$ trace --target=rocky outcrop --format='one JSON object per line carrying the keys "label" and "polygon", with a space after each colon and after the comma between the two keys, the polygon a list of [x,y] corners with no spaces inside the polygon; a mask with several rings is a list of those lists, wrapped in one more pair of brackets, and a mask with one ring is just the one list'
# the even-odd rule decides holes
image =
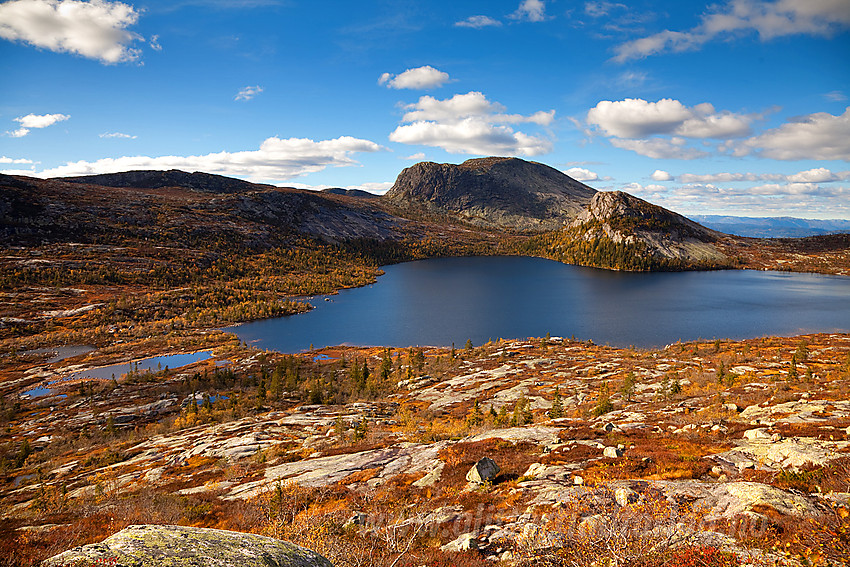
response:
{"label": "rocky outcrop", "polygon": [[468,160],[460,165],[422,162],[403,170],[386,196],[386,200],[402,209],[440,215],[450,215],[477,226],[540,231],[558,229],[574,218],[590,201],[596,191],[555,169],[542,164],[514,158],[492,157]]}
{"label": "rocky outcrop", "polygon": [[112,565],[118,567],[186,567],[190,566],[227,567],[238,565],[242,567],[333,567],[331,563],[319,554],[291,543],[253,534],[182,526],[132,525],[109,537],[100,543],[81,546],[55,556],[42,563],[43,567],[57,567],[69,565]]}
{"label": "rocky outcrop", "polygon": [[722,234],[704,227],[678,214],[623,192],[615,191],[596,193],[587,208],[572,221],[569,228],[574,238],[590,242],[604,239],[623,244],[637,246],[657,258],[686,263],[725,263],[728,258],[713,244],[721,238]]}

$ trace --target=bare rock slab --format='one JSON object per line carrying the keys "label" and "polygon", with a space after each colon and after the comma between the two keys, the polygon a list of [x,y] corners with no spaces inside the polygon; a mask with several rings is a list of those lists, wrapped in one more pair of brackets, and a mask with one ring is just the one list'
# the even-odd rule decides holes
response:
{"label": "bare rock slab", "polygon": [[75,548],[48,559],[42,563],[42,567],[57,567],[69,565],[112,565],[118,567],[227,567],[237,565],[241,567],[334,567],[331,563],[319,554],[291,543],[259,535],[213,529],[180,526],[132,525],[109,537],[99,544],[91,544]]}

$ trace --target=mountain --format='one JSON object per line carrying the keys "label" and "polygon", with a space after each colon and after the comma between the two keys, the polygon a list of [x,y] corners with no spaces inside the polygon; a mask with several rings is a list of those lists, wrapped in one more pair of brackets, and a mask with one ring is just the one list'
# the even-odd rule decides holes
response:
{"label": "mountain", "polygon": [[272,187],[265,185],[261,186],[247,181],[223,176],[199,172],[190,173],[178,170],[159,171],[155,170],[136,170],[118,173],[56,178],[59,181],[71,183],[115,187],[150,189],[167,188],[181,188],[210,193],[235,193],[255,190],[260,187]]}
{"label": "mountain", "polygon": [[845,233],[850,232],[850,220],[830,219],[807,219],[788,217],[745,217],[714,215],[693,215],[689,218],[695,221],[719,231],[740,236],[760,238],[796,238],[819,235]]}
{"label": "mountain", "polygon": [[515,158],[490,157],[468,160],[459,165],[421,162],[403,170],[384,198],[402,212],[454,217],[476,226],[525,231],[543,231],[561,228],[586,207],[597,191],[548,166]]}
{"label": "mountain", "polygon": [[704,227],[678,214],[623,192],[597,192],[587,207],[566,228],[542,237],[544,253],[563,262],[615,269],[641,270],[711,268],[729,265],[729,259],[716,245],[725,235]]}
{"label": "mountain", "polygon": [[846,242],[827,235],[807,239],[755,240],[716,232],[680,215],[621,192],[600,193],[548,166],[513,158],[494,157],[469,160],[458,165],[423,162],[403,170],[387,196],[368,196],[353,190],[314,191],[258,184],[200,172],[140,171],[70,178],[42,179],[0,174],[0,237],[8,246],[66,243],[93,245],[166,247],[171,250],[216,251],[285,249],[305,240],[342,244],[378,264],[445,255],[520,254],[540,256],[568,263],[620,270],[669,270],[738,267],[848,273]]}
{"label": "mountain", "polygon": [[374,199],[379,197],[379,195],[362,190],[356,189],[332,188],[327,188],[322,190],[323,193],[327,193],[354,197],[361,198]]}
{"label": "mountain", "polygon": [[20,176],[0,175],[0,235],[12,242],[64,241],[79,242],[115,242],[131,238],[190,246],[217,241],[239,243],[250,248],[259,249],[277,245],[289,235],[303,234],[331,241],[365,238],[379,240],[394,240],[402,237],[405,220],[388,214],[377,205],[377,199],[369,200],[312,191],[262,185],[214,175],[176,171],[135,171],[123,173],[65,179],[39,179]]}

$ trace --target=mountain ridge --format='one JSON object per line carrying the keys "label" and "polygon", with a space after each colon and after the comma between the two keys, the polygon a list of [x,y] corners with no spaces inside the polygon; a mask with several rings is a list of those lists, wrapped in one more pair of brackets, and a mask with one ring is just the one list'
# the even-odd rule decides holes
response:
{"label": "mountain ridge", "polygon": [[725,233],[746,237],[759,238],[796,238],[820,235],[845,233],[850,232],[850,220],[836,219],[812,219],[783,216],[779,217],[750,217],[727,215],[688,215],[691,219],[703,225]]}
{"label": "mountain ridge", "polygon": [[40,179],[23,176],[0,175],[0,232],[9,244],[31,244],[37,242],[158,242],[162,245],[206,249],[213,243],[251,250],[270,250],[302,237],[350,248],[380,264],[454,254],[524,254],[595,267],[623,270],[671,270],[740,267],[848,274],[846,238],[827,236],[810,239],[758,240],[729,235],[708,229],[682,216],[622,192],[599,192],[546,165],[514,158],[493,157],[471,159],[459,164],[418,163],[402,171],[388,195],[367,197],[357,190],[314,191],[259,184],[200,172],[164,171],[137,171],[71,178]]}

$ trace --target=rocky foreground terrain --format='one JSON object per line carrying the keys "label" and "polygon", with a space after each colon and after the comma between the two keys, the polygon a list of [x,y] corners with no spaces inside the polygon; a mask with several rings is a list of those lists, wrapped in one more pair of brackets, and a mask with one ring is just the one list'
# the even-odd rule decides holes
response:
{"label": "rocky foreground terrain", "polygon": [[[46,354],[26,358],[27,372],[15,382],[4,381],[6,440],[2,491],[5,564],[25,565],[83,543],[95,542],[131,524],[175,524],[228,529],[288,539],[319,552],[337,565],[392,565],[457,564],[665,565],[674,560],[690,565],[839,565],[850,548],[850,335],[824,335],[676,344],[657,350],[616,349],[563,338],[498,341],[454,351],[333,348],[287,357],[226,342],[209,361],[151,374],[64,383],[59,379],[98,360],[96,351],[46,364]],[[313,399],[299,403],[286,378],[296,366]],[[351,393],[348,404],[329,403],[332,389]],[[38,384],[50,386],[47,395],[22,394]],[[363,378],[362,363],[372,372]]]}
{"label": "rocky foreground terrain", "polygon": [[[238,548],[267,565],[325,564],[347,566],[616,565],[637,566],[840,565],[850,556],[850,338],[844,334],[674,344],[658,350],[617,349],[565,338],[501,340],[453,349],[336,347],[292,355],[257,350],[216,329],[235,323],[304,312],[311,296],[373,283],[385,263],[452,255],[523,254],[612,269],[643,270],[733,267],[850,274],[850,234],[778,240],[746,239],[720,234],[625,193],[599,193],[546,166],[514,159],[488,158],[459,164],[420,164],[404,171],[388,197],[374,198],[342,190],[318,193],[256,184],[200,173],[142,171],[53,181],[0,175],[0,566],[28,566],[89,543],[50,564],[139,565],[144,557],[161,557],[160,565],[190,565],[194,553],[248,565]],[[138,370],[145,357],[202,351],[210,356],[191,365]],[[129,370],[93,375],[97,368],[133,361]],[[313,550],[303,552],[262,538],[284,539]]]}

